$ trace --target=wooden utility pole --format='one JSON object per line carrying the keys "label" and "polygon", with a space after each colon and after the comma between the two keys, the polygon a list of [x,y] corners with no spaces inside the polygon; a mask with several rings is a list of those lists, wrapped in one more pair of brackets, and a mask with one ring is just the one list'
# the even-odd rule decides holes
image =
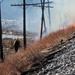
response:
{"label": "wooden utility pole", "polygon": [[[48,3],[48,8],[49,20],[50,31],[51,33],[51,19],[50,8],[49,9],[50,3]],[[47,0],[48,2],[50,1],[48,0]]]}
{"label": "wooden utility pole", "polygon": [[53,1],[47,2],[44,1],[46,0],[43,0],[43,4],[42,1],[42,0],[41,1],[41,3],[28,4],[26,4],[26,0],[23,0],[23,4],[11,4],[11,6],[23,6],[23,29],[24,41],[24,47],[26,47],[26,6],[31,6],[38,7],[42,7],[42,16],[41,29],[40,40],[42,37],[42,31],[43,27],[44,15],[44,8],[46,7],[49,8],[47,7],[54,8],[50,6],[45,6],[45,4],[52,3],[53,3]]}
{"label": "wooden utility pole", "polygon": [[26,4],[25,6],[26,2],[27,1],[23,0],[23,30],[24,42],[24,48],[26,48],[26,10],[25,7],[26,9]]}
{"label": "wooden utility pole", "polygon": [[0,5],[0,55],[1,61],[5,60],[3,58],[3,49],[2,38],[2,28],[1,17],[1,2]]}
{"label": "wooden utility pole", "polygon": [[[41,41],[43,32],[43,25],[45,27],[45,31],[47,29],[45,24],[45,20],[44,11],[45,7],[47,7],[49,11],[49,8],[54,8],[51,6],[49,6],[50,2],[49,4],[49,0],[48,1],[48,6],[45,6],[45,0],[39,0],[41,1],[42,13],[41,26],[40,39]],[[49,13],[49,21],[50,19],[50,11]],[[51,2],[52,4],[52,1]]]}
{"label": "wooden utility pole", "polygon": [[23,6],[23,43],[24,41],[23,45],[24,43],[24,48],[26,48],[26,0],[23,0],[23,4],[13,4],[15,5],[11,4],[11,6]]}
{"label": "wooden utility pole", "polygon": [[45,0],[42,1],[42,0],[41,1],[41,5],[42,9],[42,15],[41,26],[40,38],[40,41],[42,37],[42,33],[44,21],[44,8]]}

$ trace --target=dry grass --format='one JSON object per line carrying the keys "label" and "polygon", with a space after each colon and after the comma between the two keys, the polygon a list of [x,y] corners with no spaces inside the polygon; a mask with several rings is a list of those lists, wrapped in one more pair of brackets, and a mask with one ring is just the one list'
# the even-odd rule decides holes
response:
{"label": "dry grass", "polygon": [[69,27],[62,29],[61,29],[56,32],[54,32],[45,37],[40,41],[35,42],[34,44],[26,48],[28,49],[25,50],[34,50],[32,51],[38,50],[42,50],[46,48],[54,45],[60,42],[61,39],[65,40],[70,37],[72,36],[72,35],[75,31],[75,26],[74,25],[70,25]]}
{"label": "dry grass", "polygon": [[[59,43],[62,38],[64,41],[68,39],[67,38],[71,37],[72,35],[75,31],[75,25],[73,24],[74,25],[70,25],[69,27],[62,29],[58,30],[60,31],[54,32],[45,37],[40,41],[38,41],[29,46],[25,49],[25,51],[22,50],[12,55],[9,55],[5,61],[4,63],[0,64],[0,75],[8,75],[8,73],[10,73],[12,70],[14,74],[16,71],[17,74],[18,73],[17,75],[21,74],[18,72],[23,72],[28,70],[28,68],[29,70],[31,66],[37,61],[41,60],[43,57],[44,56],[41,52],[41,51],[46,49],[47,48],[51,47]],[[9,75],[13,75],[13,74],[9,74]]]}

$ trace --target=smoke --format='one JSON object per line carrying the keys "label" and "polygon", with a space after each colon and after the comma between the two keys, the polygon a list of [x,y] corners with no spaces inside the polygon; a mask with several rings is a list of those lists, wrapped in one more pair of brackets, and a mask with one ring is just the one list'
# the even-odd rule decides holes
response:
{"label": "smoke", "polygon": [[[75,9],[74,11],[75,4],[75,0],[58,0],[60,1],[56,0],[52,0],[55,2],[53,4],[49,4],[55,8],[51,8],[50,11],[51,18],[48,13],[48,8],[45,8],[45,23],[46,27],[43,32],[45,35],[46,35],[52,32],[60,29],[60,27],[64,27],[74,22],[75,22]],[[17,3],[21,3],[24,1],[22,0],[4,0],[4,2],[2,4],[2,18],[7,19],[14,19],[18,20],[18,25],[19,23],[20,28],[23,27],[23,23],[22,19],[23,15],[22,10],[20,7],[11,7],[11,3],[13,4]],[[27,22],[26,20],[27,28],[26,26],[27,31],[34,32],[36,32],[39,36],[41,25],[41,13],[42,15],[41,10],[41,8],[35,7],[29,6],[31,7],[27,7],[26,10],[26,16]],[[29,3],[36,3],[38,2],[39,4],[40,0],[26,0],[28,4]],[[51,21],[51,25],[49,25],[49,17]],[[61,23],[60,20],[60,15],[61,17]],[[47,1],[49,0],[45,0]],[[10,10],[7,10],[8,9]]]}
{"label": "smoke", "polygon": [[40,40],[40,27],[39,29],[36,36],[34,37],[34,41]]}
{"label": "smoke", "polygon": [[40,37],[38,33],[34,38],[34,41],[36,41],[40,40]]}

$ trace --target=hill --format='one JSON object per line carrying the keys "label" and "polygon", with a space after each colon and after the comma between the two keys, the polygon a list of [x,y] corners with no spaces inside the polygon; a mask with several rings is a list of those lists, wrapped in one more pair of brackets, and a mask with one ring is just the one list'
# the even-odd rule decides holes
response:
{"label": "hill", "polygon": [[[28,71],[32,66],[33,65],[37,62],[38,62],[45,58],[46,54],[47,56],[49,52],[50,53],[56,50],[52,49],[54,46],[59,45],[59,43],[65,42],[67,41],[65,40],[68,40],[73,37],[74,34],[75,36],[75,24],[73,24],[68,27],[63,29],[61,29],[56,32],[54,32],[43,38],[42,40],[34,42],[33,44],[29,46],[24,50],[24,48],[22,48],[18,51],[20,52],[14,53],[12,56],[12,54],[7,57],[4,62],[0,64],[0,74],[3,75],[9,75],[7,74],[12,75],[19,75],[23,72]],[[64,40],[61,42],[62,38]]]}

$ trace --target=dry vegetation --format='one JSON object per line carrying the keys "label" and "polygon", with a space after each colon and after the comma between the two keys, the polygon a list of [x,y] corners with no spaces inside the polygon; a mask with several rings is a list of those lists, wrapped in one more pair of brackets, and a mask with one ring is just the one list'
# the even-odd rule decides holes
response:
{"label": "dry vegetation", "polygon": [[5,60],[4,62],[0,64],[0,75],[20,75],[20,73],[21,73],[28,70],[28,68],[29,70],[31,66],[36,62],[40,60],[44,57],[44,53],[43,55],[41,51],[46,50],[46,48],[52,47],[53,46],[59,43],[62,38],[64,41],[68,39],[68,38],[72,36],[73,33],[74,35],[75,31],[75,24],[72,25],[69,26],[69,27],[62,29],[58,30],[60,31],[54,32],[45,37],[40,41],[38,41],[29,46],[24,50],[23,51],[24,48],[21,49],[23,50],[19,50],[19,52],[12,54],[14,55],[9,55]]}

